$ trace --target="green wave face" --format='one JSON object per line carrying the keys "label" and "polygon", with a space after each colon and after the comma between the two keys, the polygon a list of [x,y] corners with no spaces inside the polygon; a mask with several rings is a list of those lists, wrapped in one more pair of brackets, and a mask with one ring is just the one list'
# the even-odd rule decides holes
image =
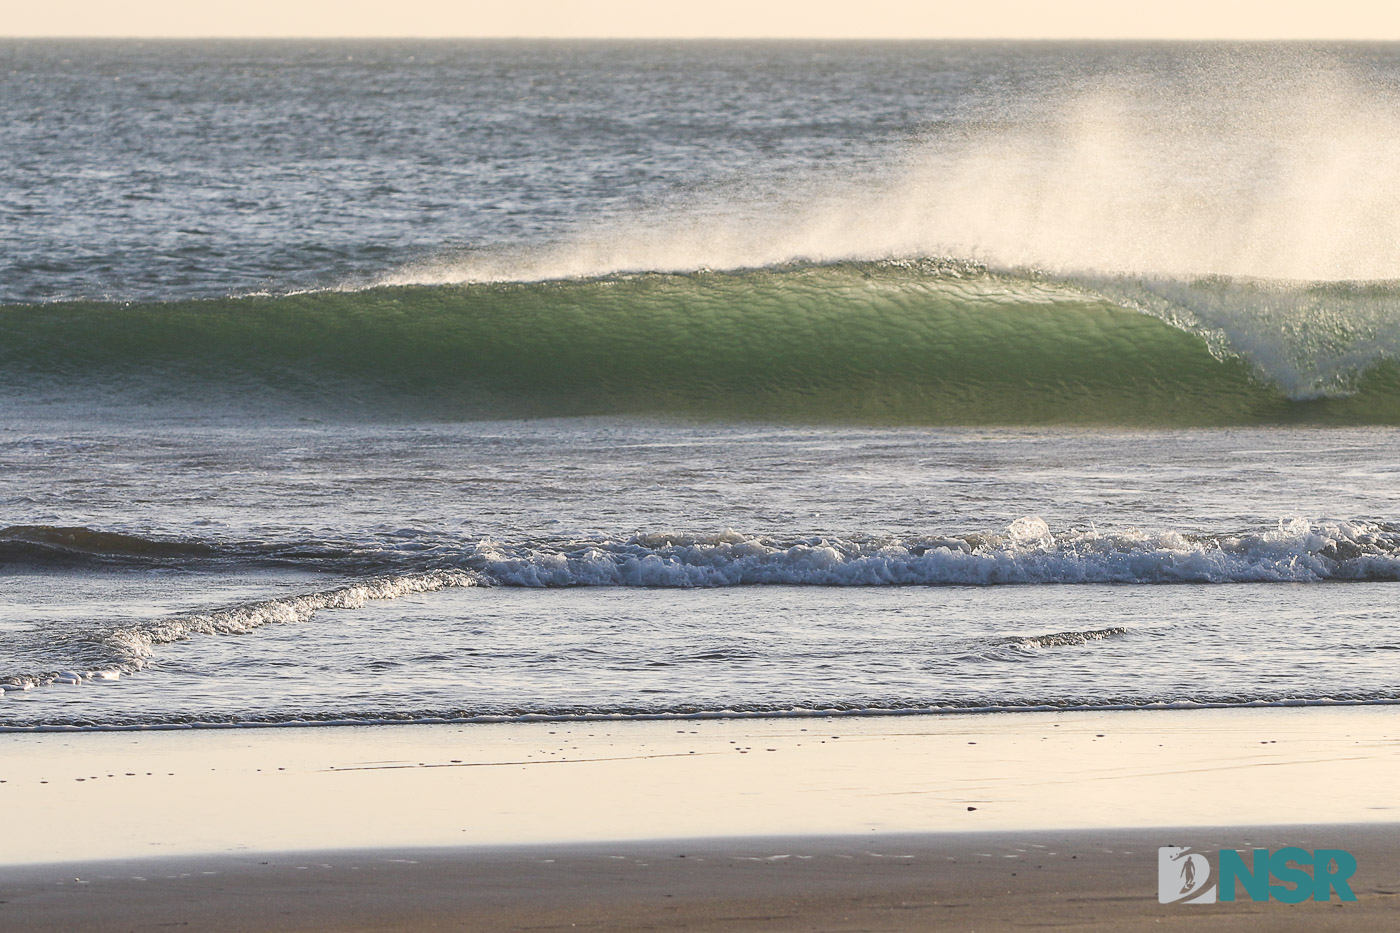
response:
{"label": "green wave face", "polygon": [[73,303],[0,308],[0,381],[7,394],[92,390],[110,398],[201,403],[252,396],[345,413],[389,411],[427,418],[477,418],[614,413],[664,413],[723,418],[928,424],[1115,423],[1129,425],[1243,424],[1280,421],[1400,424],[1400,380],[1392,363],[1372,361],[1349,395],[1295,402],[1254,365],[1189,330],[1085,288],[1028,277],[930,265],[859,264],[680,275],[653,274],[582,281],[393,288],[158,304]]}

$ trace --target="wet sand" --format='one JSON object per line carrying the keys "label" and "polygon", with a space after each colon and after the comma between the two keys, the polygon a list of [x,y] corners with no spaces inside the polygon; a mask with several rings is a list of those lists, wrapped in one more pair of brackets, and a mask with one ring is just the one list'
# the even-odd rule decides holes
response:
{"label": "wet sand", "polygon": [[[1073,931],[1163,930],[1373,931],[1391,928],[1400,909],[1400,865],[1392,826],[1084,831],[734,840],[722,839],[457,850],[345,851],[257,856],[193,856],[171,859],[11,868],[0,874],[0,926],[15,933],[70,928],[98,931],[172,929],[350,931],[524,930],[895,931],[1039,929]],[[1341,847],[1357,855],[1356,902],[1160,905],[1155,897],[1157,845],[1190,844],[1213,848]]]}

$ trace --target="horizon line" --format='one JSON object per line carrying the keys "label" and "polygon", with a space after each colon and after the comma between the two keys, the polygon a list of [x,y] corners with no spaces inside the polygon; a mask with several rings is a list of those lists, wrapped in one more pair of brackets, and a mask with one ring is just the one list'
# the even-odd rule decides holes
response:
{"label": "horizon line", "polygon": [[170,40],[229,41],[272,40],[320,40],[331,41],[368,40],[458,41],[465,40],[537,41],[664,41],[687,42],[744,41],[782,42],[934,42],[938,41],[1043,42],[1343,42],[1400,44],[1400,37],[1314,36],[1148,36],[1132,35],[1110,36],[1023,36],[1017,35],[871,36],[710,35],[706,36],[656,35],[526,35],[504,34],[476,35],[430,35],[408,34],[377,35],[357,34],[332,35],[274,34],[221,35],[201,34],[20,34],[14,35],[0,34],[0,40],[76,40],[80,39],[154,41]]}

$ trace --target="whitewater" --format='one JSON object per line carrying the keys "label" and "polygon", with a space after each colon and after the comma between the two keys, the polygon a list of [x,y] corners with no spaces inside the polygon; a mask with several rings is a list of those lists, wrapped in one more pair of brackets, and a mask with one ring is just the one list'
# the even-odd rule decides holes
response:
{"label": "whitewater", "polygon": [[920,713],[1397,702],[1400,447],[1400,52],[1393,45],[1014,43],[112,42],[4,41],[0,52],[0,375],[0,730],[178,728],[319,723]]}

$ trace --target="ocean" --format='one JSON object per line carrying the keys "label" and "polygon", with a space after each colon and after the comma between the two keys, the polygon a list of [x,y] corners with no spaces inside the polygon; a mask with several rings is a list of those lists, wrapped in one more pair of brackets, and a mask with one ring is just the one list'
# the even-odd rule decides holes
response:
{"label": "ocean", "polygon": [[936,42],[0,41],[0,56],[0,731],[338,724],[1141,709],[1400,703],[1400,117],[1400,45]]}

